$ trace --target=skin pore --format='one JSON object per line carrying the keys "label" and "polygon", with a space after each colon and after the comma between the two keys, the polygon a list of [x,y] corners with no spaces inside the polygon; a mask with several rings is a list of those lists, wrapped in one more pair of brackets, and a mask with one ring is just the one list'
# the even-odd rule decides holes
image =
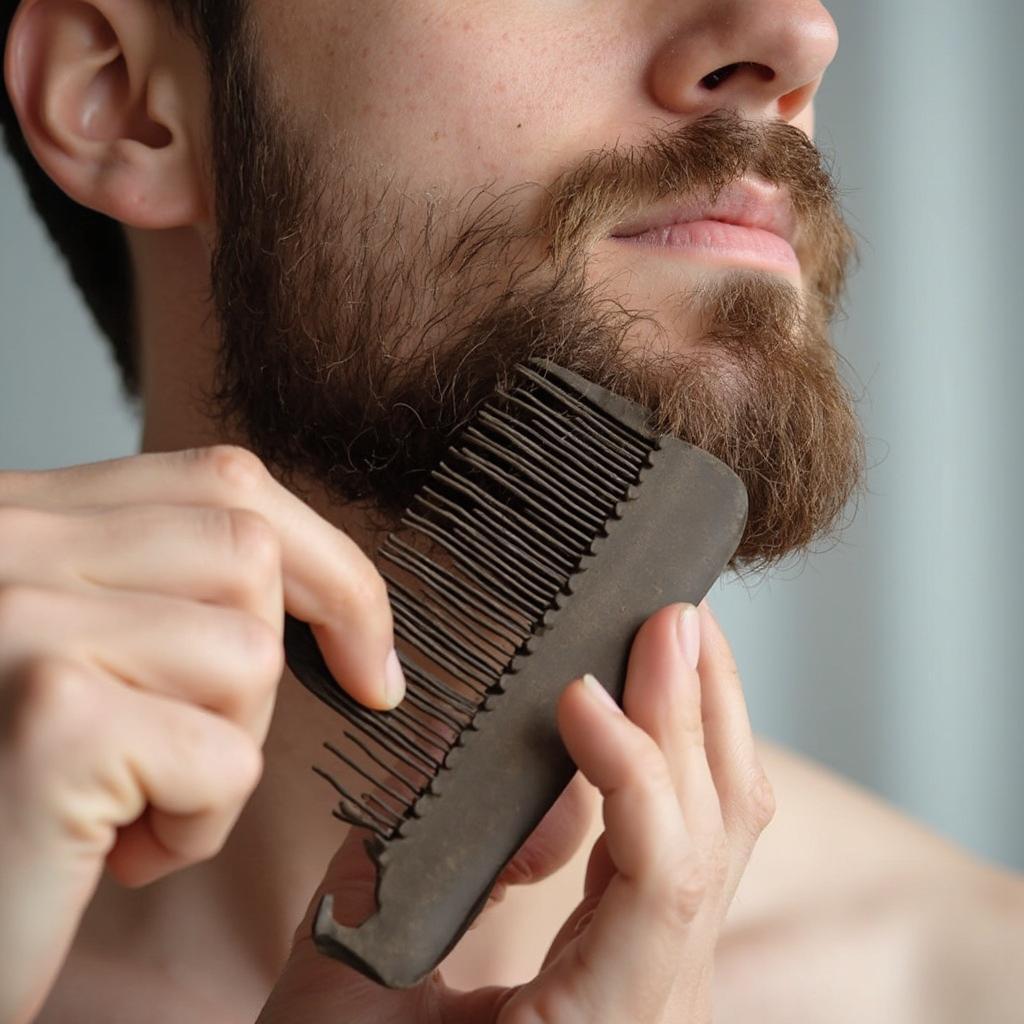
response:
{"label": "skin pore", "polygon": [[[813,95],[836,49],[835,26],[815,0],[384,0],[251,1],[256,77],[224,76],[223,81],[264,82],[271,149],[241,149],[260,138],[244,120],[238,150],[209,148],[210,116],[223,127],[239,109],[207,95],[204,62],[194,45],[151,5],[105,0],[75,6],[111,20],[96,39],[123,47],[126,57],[92,96],[91,141],[131,136],[142,148],[108,146],[102,172],[87,177],[51,160],[46,168],[68,191],[126,224],[136,271],[137,317],[142,348],[146,451],[172,450],[233,439],[277,457],[277,468],[316,509],[372,552],[386,511],[412,482],[387,473],[339,472],[373,403],[394,407],[384,376],[346,376],[343,347],[353,336],[339,299],[372,301],[367,338],[404,366],[411,334],[434,342],[410,379],[470,398],[537,340],[514,328],[526,307],[539,312],[545,346],[560,329],[565,358],[599,358],[585,365],[643,393],[662,412],[705,389],[704,420],[682,426],[745,472],[761,515],[748,541],[749,564],[774,561],[828,533],[860,475],[859,434],[825,345],[841,277],[842,231],[819,202],[797,272],[703,255],[653,252],[608,238],[618,218],[637,212],[592,201],[578,205],[586,231],[547,231],[567,183],[601,184],[595,155],[613,150],[612,176],[621,182],[631,160],[725,109],[751,125],[780,121],[810,136]],[[86,987],[100,1001],[105,977],[117,978],[117,1005],[149,1006],[156,991],[175,1004],[167,1019],[252,1020],[287,956],[292,931],[344,834],[308,768],[331,721],[312,697],[286,675],[267,742],[265,775],[223,850],[215,859],[132,893],[105,879],[84,920],[75,951],[46,1018],[56,1020]],[[512,894],[468,940],[452,967],[454,984],[514,980],[533,971],[580,880],[579,857],[563,874]],[[542,877],[566,862],[595,828],[595,793],[578,783],[517,866],[524,877]],[[433,374],[454,334],[471,354],[483,336],[468,316],[473,310],[504,311],[502,360],[485,361],[472,374]],[[438,279],[421,258],[442,253],[483,215],[488,197],[500,204],[472,275]],[[414,438],[410,475],[467,412],[435,398],[400,421],[410,431],[433,408],[446,412]],[[784,833],[792,840],[757,893],[785,891],[799,902],[793,866],[811,822]],[[424,296],[437,281],[455,329],[423,333]],[[256,371],[276,348],[289,400],[276,410]],[[497,267],[530,270],[513,303],[495,307]],[[332,230],[352,220],[365,228],[370,260],[352,262],[352,238]],[[791,184],[775,160],[759,168],[748,145],[742,170]],[[754,895],[740,906],[737,922],[759,921],[772,901]],[[399,289],[396,306],[364,271],[371,264]],[[774,470],[794,486],[781,492],[755,483]],[[287,357],[313,353],[305,386]],[[551,255],[563,257],[565,290],[553,290]],[[233,160],[242,162],[235,196],[224,193]],[[641,209],[658,197],[649,177],[641,177]],[[346,290],[346,270],[356,267],[359,286]],[[702,187],[717,182],[697,160]],[[436,218],[436,235],[424,231],[427,210]],[[144,94],[128,116],[118,104]],[[751,466],[749,456],[768,451],[767,462]]]}

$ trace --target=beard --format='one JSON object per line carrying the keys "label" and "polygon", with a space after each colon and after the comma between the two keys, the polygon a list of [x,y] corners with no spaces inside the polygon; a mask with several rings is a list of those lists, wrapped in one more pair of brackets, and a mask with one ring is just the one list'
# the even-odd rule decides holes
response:
{"label": "beard", "polygon": [[[496,194],[485,187],[459,198],[437,193],[406,197],[389,175],[357,169],[344,153],[301,129],[261,75],[259,41],[243,29],[211,60],[213,153],[219,235],[210,273],[222,338],[215,386],[207,396],[207,412],[234,436],[241,436],[294,491],[320,488],[333,503],[361,503],[383,529],[392,525],[475,410],[531,356],[549,359],[651,409],[653,427],[703,449],[728,464],[748,488],[747,528],[729,567],[738,572],[763,570],[838,533],[846,505],[863,484],[864,442],[850,394],[841,380],[829,335],[853,246],[821,156],[803,133],[781,122],[750,122],[725,112],[659,133],[643,146],[594,152],[544,190],[540,210],[527,218],[522,211],[535,196],[528,185]],[[667,196],[717,196],[725,186],[751,173],[787,190],[797,218],[803,290],[768,272],[738,271],[717,274],[673,299],[688,336],[682,349],[668,313],[626,309],[591,272],[590,249],[624,214]]]}

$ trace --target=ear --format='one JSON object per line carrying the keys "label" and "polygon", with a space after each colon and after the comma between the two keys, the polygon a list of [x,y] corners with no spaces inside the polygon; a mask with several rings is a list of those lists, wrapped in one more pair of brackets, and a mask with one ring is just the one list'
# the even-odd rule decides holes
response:
{"label": "ear", "polygon": [[136,0],[23,0],[9,30],[4,70],[7,89],[27,143],[43,169],[75,201],[135,228],[160,229],[193,225],[207,218],[208,194],[201,168],[205,165],[196,146],[205,138],[206,78],[198,48],[180,31],[163,4]]}

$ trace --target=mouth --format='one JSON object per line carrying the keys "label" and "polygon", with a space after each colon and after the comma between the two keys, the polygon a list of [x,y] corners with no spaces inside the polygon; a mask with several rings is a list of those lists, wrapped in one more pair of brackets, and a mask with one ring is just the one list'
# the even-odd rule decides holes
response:
{"label": "mouth", "polygon": [[791,202],[784,191],[758,179],[745,178],[722,190],[713,204],[703,199],[667,199],[616,225],[609,237],[616,242],[726,264],[741,263],[765,269],[800,272],[800,263],[795,248],[796,220]]}

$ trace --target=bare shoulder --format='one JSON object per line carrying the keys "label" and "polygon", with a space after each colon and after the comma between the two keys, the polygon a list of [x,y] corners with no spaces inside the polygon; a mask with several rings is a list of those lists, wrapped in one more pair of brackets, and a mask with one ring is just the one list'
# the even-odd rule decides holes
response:
{"label": "bare shoulder", "polygon": [[880,1021],[919,1024],[1020,1024],[1024,1014],[1024,878],[980,862],[869,793],[809,760],[768,744],[761,744],[762,761],[776,791],[779,812],[760,842],[738,892],[718,951],[717,986],[719,1022],[846,1024]]}

